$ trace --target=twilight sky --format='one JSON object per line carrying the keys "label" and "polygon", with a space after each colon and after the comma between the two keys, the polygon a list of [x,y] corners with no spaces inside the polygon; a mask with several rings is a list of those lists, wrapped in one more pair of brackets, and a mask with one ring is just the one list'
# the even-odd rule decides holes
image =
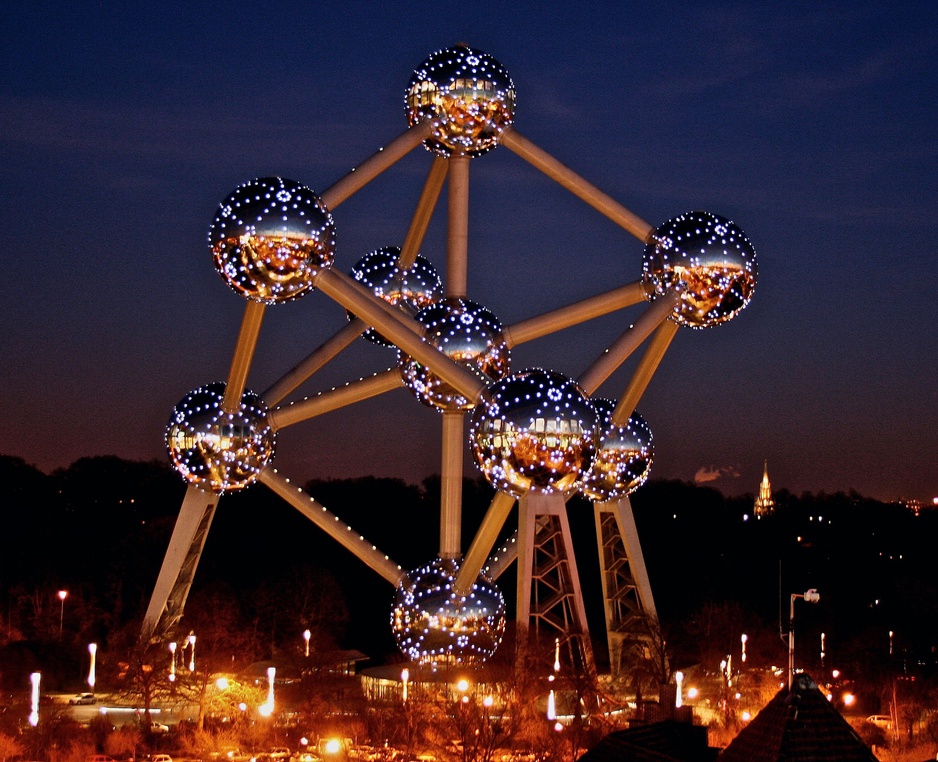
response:
{"label": "twilight sky", "polygon": [[[729,217],[745,230],[759,254],[759,282],[751,305],[730,323],[700,332],[682,328],[638,407],[656,435],[653,477],[708,480],[728,494],[756,491],[767,458],[773,485],[797,492],[852,489],[884,500],[938,496],[938,321],[936,317],[938,6],[934,2],[754,3],[309,3],[58,3],[37,1],[6,8],[0,61],[0,222],[4,240],[0,452],[21,457],[47,471],[86,455],[164,458],[163,431],[172,408],[190,389],[226,377],[245,304],[214,271],[205,237],[217,206],[238,184],[258,176],[283,175],[321,191],[406,128],[402,96],[413,69],[434,50],[462,41],[493,55],[510,71],[518,93],[517,130],[653,225],[695,208]],[[642,244],[501,146],[471,163],[469,295],[509,324],[640,278]],[[275,465],[295,479],[376,474],[415,480],[439,470],[439,416],[401,390],[282,431]],[[336,210],[337,266],[347,272],[370,249],[402,243],[431,159],[421,147]],[[296,302],[268,308],[248,386],[261,392],[343,325],[345,311],[318,292]],[[516,349],[512,367],[548,366],[576,377],[645,307],[639,306]],[[308,395],[394,364],[394,352],[361,341],[300,390]],[[444,201],[421,252],[444,271]],[[600,389],[602,396],[619,397],[634,367],[634,358]]]}

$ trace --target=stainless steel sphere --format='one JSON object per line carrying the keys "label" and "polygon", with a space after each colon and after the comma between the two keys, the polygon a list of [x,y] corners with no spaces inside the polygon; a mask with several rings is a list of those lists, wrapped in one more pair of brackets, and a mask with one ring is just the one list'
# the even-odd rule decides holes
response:
{"label": "stainless steel sphere", "polygon": [[414,72],[405,95],[405,104],[410,126],[429,120],[434,128],[433,137],[424,142],[428,149],[445,157],[455,153],[477,156],[488,151],[497,144],[503,131],[513,124],[516,97],[514,85],[506,69],[489,55],[464,45],[459,45],[432,53]]}
{"label": "stainless steel sphere", "polygon": [[[443,295],[442,284],[435,268],[426,258],[418,254],[411,268],[402,268],[399,264],[402,249],[398,247],[383,247],[367,254],[352,268],[351,277],[366,286],[377,296],[391,304],[403,307],[411,314],[438,301]],[[394,346],[373,329],[369,329],[363,336],[370,341],[389,347]]]}
{"label": "stainless steel sphere", "polygon": [[276,437],[268,422],[268,411],[266,406],[254,392],[245,391],[236,412],[226,413],[221,409],[226,383],[207,384],[187,394],[174,408],[166,433],[166,444],[173,465],[188,482],[205,491],[223,493],[242,489],[255,481],[259,473],[273,458]]}
{"label": "stainless steel sphere", "polygon": [[747,305],[753,293],[757,279],[757,266],[755,250],[743,231],[728,219],[707,212],[695,211],[675,217],[656,229],[651,240],[646,246],[643,259],[643,280],[658,297],[673,288],[680,294],[680,301],[673,314],[673,319],[680,324],[695,328],[707,327],[728,321]]}
{"label": "stainless steel sphere", "polygon": [[473,410],[470,426],[470,442],[475,461],[489,482],[497,488],[519,497],[530,490],[547,493],[571,491],[592,462],[598,433],[598,416],[589,399],[574,381],[556,372],[534,369],[517,373],[493,384],[486,391],[485,400]]}
{"label": "stainless steel sphere", "polygon": [[423,664],[479,664],[491,657],[501,642],[505,627],[505,604],[501,592],[486,576],[480,575],[467,596],[459,597],[452,590],[459,568],[455,560],[438,558],[429,564],[408,574],[398,585],[391,615],[392,630],[401,651],[411,660]]}
{"label": "stainless steel sphere", "polygon": [[[415,317],[425,328],[424,339],[453,360],[485,374],[492,380],[502,379],[509,371],[510,352],[500,321],[488,310],[465,298],[451,297],[423,309]],[[475,405],[436,375],[432,370],[403,352],[399,352],[399,366],[404,383],[423,404],[443,410],[468,410]]]}
{"label": "stainless steel sphere", "polygon": [[320,270],[330,267],[334,259],[335,234],[332,216],[315,193],[301,184],[278,177],[254,179],[240,186],[222,202],[214,218],[209,236],[215,266],[230,288],[249,299],[269,305],[298,298],[313,288],[313,280]]}
{"label": "stainless steel sphere", "polygon": [[650,472],[654,451],[652,432],[644,419],[637,412],[633,412],[625,426],[617,426],[611,421],[616,404],[613,400],[593,398],[592,403],[599,416],[599,441],[591,467],[584,474],[580,488],[582,493],[595,502],[604,502],[628,496],[645,482]]}

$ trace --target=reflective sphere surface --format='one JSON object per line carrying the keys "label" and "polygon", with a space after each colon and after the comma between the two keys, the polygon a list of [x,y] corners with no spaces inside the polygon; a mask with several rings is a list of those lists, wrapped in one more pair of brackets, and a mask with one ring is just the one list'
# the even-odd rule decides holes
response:
{"label": "reflective sphere surface", "polygon": [[487,389],[485,399],[473,410],[470,427],[470,443],[476,463],[493,486],[518,497],[531,490],[547,493],[570,491],[592,462],[598,429],[598,416],[589,399],[574,381],[558,373],[537,369],[517,373],[493,384]]}
{"label": "reflective sphere surface", "polygon": [[275,446],[275,432],[269,427],[267,406],[251,391],[244,392],[236,413],[225,413],[221,408],[227,384],[218,382],[206,385],[187,394],[174,408],[166,433],[166,443],[173,465],[188,482],[205,491],[228,492],[239,490],[253,483],[260,472],[273,458]]}
{"label": "reflective sphere surface", "polygon": [[621,427],[613,424],[611,420],[616,404],[613,400],[593,398],[592,402],[600,417],[599,441],[591,467],[584,474],[580,488],[583,494],[593,501],[602,502],[613,500],[629,495],[645,482],[650,472],[654,452],[652,432],[643,418],[636,412],[631,415],[626,425]]}
{"label": "reflective sphere surface", "polygon": [[209,234],[215,267],[232,290],[254,301],[271,304],[298,298],[312,289],[314,276],[334,262],[335,233],[332,216],[315,193],[301,184],[278,177],[256,179],[241,185],[222,202],[214,218]]}
{"label": "reflective sphere surface", "polygon": [[[452,297],[421,310],[416,316],[416,320],[426,327],[424,339],[453,360],[485,374],[491,379],[498,380],[508,374],[510,354],[500,321],[489,311],[468,299]],[[430,369],[403,352],[399,352],[399,365],[404,383],[420,401],[429,406],[445,410],[468,410],[475,405],[441,379]]]}
{"label": "reflective sphere surface", "polygon": [[[405,307],[411,315],[442,298],[443,292],[441,281],[434,266],[422,255],[417,256],[412,267],[404,269],[399,266],[401,251],[400,247],[383,247],[367,254],[352,268],[351,276],[390,304]],[[363,336],[372,342],[390,347],[394,346],[373,329],[369,329]]]}
{"label": "reflective sphere surface", "polygon": [[505,606],[502,594],[486,576],[480,575],[467,597],[458,598],[452,590],[459,568],[455,560],[439,558],[429,564],[408,574],[397,587],[391,618],[391,626],[399,648],[409,659],[422,664],[481,664],[494,653],[502,639],[505,627]]}
{"label": "reflective sphere surface", "polygon": [[659,297],[674,287],[680,295],[680,301],[673,314],[673,319],[680,324],[695,328],[702,328],[728,321],[744,308],[752,296],[757,281],[757,266],[755,250],[743,231],[728,219],[707,212],[695,211],[675,217],[656,229],[651,242],[646,245],[643,260],[643,280]]}
{"label": "reflective sphere surface", "polygon": [[502,134],[513,123],[516,96],[513,83],[506,69],[491,56],[466,46],[459,45],[432,53],[414,72],[404,96],[408,120],[411,126],[429,120],[434,128],[433,137],[424,142],[430,150],[445,157],[454,153],[478,156],[494,147]]}

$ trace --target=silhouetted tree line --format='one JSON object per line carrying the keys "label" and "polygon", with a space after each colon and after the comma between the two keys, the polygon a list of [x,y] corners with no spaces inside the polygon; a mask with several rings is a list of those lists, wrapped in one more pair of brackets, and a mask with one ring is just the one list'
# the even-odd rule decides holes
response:
{"label": "silhouetted tree line", "polygon": [[[631,498],[661,625],[674,665],[714,663],[740,650],[740,634],[747,633],[749,663],[784,664],[787,650],[778,633],[787,629],[789,595],[815,587],[822,593],[820,605],[798,605],[799,662],[815,672],[834,662],[858,675],[886,668],[913,672],[933,667],[938,615],[938,583],[931,564],[938,532],[938,510],[916,515],[903,506],[883,503],[852,493],[794,495],[784,490],[776,492],[776,513],[757,521],[752,515],[753,496],[726,497],[714,489],[676,481],[650,481]],[[0,494],[6,525],[0,539],[0,683],[7,690],[22,688],[29,672],[41,666],[63,690],[76,689],[85,675],[87,642],[99,642],[106,665],[108,641],[126,641],[144,613],[186,488],[177,474],[163,462],[132,462],[113,457],[85,458],[47,475],[19,458],[0,455]],[[397,657],[388,622],[393,589],[348,552],[261,485],[221,499],[187,606],[187,620],[206,620],[227,602],[226,621],[250,635],[238,644],[247,658],[263,659],[298,646],[303,628],[313,629],[315,647],[356,648],[378,659]],[[394,478],[313,480],[305,486],[309,492],[406,569],[431,561],[439,546],[439,477],[429,477],[417,486]],[[575,497],[568,505],[581,580],[601,663],[603,655],[603,613],[592,504]],[[462,546],[467,547],[494,493],[482,478],[464,480]],[[514,608],[514,568],[498,581],[511,612]],[[828,663],[820,664],[819,632],[825,632]],[[63,609],[55,593],[68,590]],[[502,535],[510,534],[516,522],[510,519]]]}

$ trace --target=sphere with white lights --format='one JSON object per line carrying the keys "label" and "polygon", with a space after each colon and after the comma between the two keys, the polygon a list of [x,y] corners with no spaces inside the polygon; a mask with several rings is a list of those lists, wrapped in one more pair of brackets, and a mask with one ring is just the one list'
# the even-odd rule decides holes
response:
{"label": "sphere with white lights", "polygon": [[433,137],[424,142],[428,149],[444,157],[454,154],[463,154],[474,157],[483,154],[498,144],[501,134],[513,124],[516,98],[514,85],[508,72],[500,63],[489,55],[464,45],[459,45],[432,53],[414,72],[404,96],[408,120],[411,126],[428,120],[433,126]]}
{"label": "sphere with white lights", "polygon": [[267,407],[254,392],[245,391],[236,410],[230,414],[222,409],[226,384],[219,382],[203,386],[187,394],[174,408],[166,433],[166,443],[173,465],[189,483],[205,491],[222,493],[240,490],[254,482],[260,472],[273,458],[276,441],[275,433],[269,425]]}
{"label": "sphere with white lights", "polygon": [[592,402],[600,418],[599,439],[592,465],[584,474],[580,488],[581,492],[595,502],[612,501],[631,494],[647,480],[652,464],[654,452],[652,432],[642,416],[634,411],[625,426],[618,426],[612,422],[612,417],[616,404],[613,400],[593,398]]}
{"label": "sphere with white lights", "polygon": [[334,258],[335,233],[332,215],[312,190],[296,182],[278,177],[267,177],[253,180],[241,185],[221,203],[210,228],[209,239],[215,266],[230,288],[246,298],[265,304],[272,304],[296,299],[313,289],[315,276],[322,270],[331,266]]}
{"label": "sphere with white lights", "polygon": [[473,411],[470,427],[470,444],[476,463],[490,483],[498,489],[519,497],[531,490],[545,493],[566,492],[574,488],[593,460],[598,432],[598,415],[588,397],[572,379],[553,371],[530,369],[512,375],[488,386],[484,400]]}
{"label": "sphere with white lights", "polygon": [[[367,287],[377,296],[391,304],[403,307],[412,314],[438,301],[443,295],[442,283],[435,268],[425,257],[418,254],[411,268],[400,267],[401,248],[390,246],[368,252],[352,269],[350,276]],[[373,329],[369,329],[363,336],[374,343],[389,347],[394,346]]]}
{"label": "sphere with white lights", "polygon": [[[454,361],[481,372],[493,380],[501,379],[508,373],[510,353],[500,321],[488,310],[465,298],[449,297],[420,311],[415,317],[425,328],[424,339]],[[475,405],[436,375],[431,369],[404,353],[399,352],[399,366],[404,383],[423,404],[443,410],[468,410]]]}
{"label": "sphere with white lights", "polygon": [[756,252],[745,234],[736,224],[725,218],[708,212],[693,211],[671,219],[656,229],[645,249],[643,259],[643,281],[657,297],[675,288],[681,299],[672,316],[677,323],[694,328],[708,327],[730,320],[747,305],[752,296],[757,280]]}
{"label": "sphere with white lights", "polygon": [[481,664],[493,654],[502,640],[505,627],[505,604],[501,591],[481,573],[467,595],[460,597],[452,591],[459,568],[455,560],[438,558],[432,562],[408,574],[398,585],[391,615],[391,627],[400,650],[413,661],[423,664]]}

